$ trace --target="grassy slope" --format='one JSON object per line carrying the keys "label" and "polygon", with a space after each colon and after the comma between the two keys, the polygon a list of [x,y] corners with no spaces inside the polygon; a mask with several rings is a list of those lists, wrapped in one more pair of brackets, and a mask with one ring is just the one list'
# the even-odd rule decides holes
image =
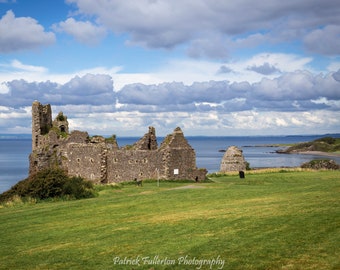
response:
{"label": "grassy slope", "polygon": [[[161,183],[160,188],[154,183],[146,183],[143,187],[125,186],[121,189],[102,188],[97,198],[76,201],[41,203],[33,205],[21,205],[0,209],[0,269],[154,269],[196,269],[196,265],[174,266],[155,264],[137,266],[113,264],[114,257],[135,259],[139,257],[145,257],[177,260],[181,257],[204,259],[220,258],[225,260],[224,269],[340,269],[340,213],[339,196],[340,186],[339,171],[328,172],[293,172],[246,175],[245,181],[233,176],[215,178],[216,183],[193,184],[205,188],[175,188],[189,185],[185,183]],[[200,269],[210,269],[207,265]],[[216,265],[211,269],[219,269]]]}
{"label": "grassy slope", "polygon": [[[340,153],[340,138],[333,138],[327,137],[308,142],[300,143],[293,145],[282,151],[284,153],[302,152],[307,151],[316,151],[332,153],[336,154]],[[328,140],[330,139],[334,140],[331,142]]]}

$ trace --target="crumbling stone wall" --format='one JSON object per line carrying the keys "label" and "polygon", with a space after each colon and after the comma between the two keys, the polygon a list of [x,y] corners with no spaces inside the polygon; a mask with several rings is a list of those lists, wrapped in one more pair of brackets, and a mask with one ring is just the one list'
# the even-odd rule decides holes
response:
{"label": "crumbling stone wall", "polygon": [[196,157],[194,149],[191,147],[185,138],[183,133],[181,129],[177,127],[172,134],[168,135],[164,140],[160,147],[162,155],[162,159],[164,162],[164,174],[167,179],[196,179],[196,177],[200,180],[202,180],[199,171],[196,167]]}
{"label": "crumbling stone wall", "polygon": [[59,112],[59,113],[55,119],[52,123],[52,126],[57,128],[58,131],[62,133],[69,133],[69,129],[68,125],[67,116],[64,115],[63,112]]}
{"label": "crumbling stone wall", "polygon": [[30,156],[30,174],[46,168],[57,167],[64,169],[70,176],[79,176],[97,183],[104,183],[128,181],[135,179],[141,180],[146,179],[179,179],[204,180],[207,173],[207,169],[197,169],[196,164],[196,157],[194,149],[189,145],[180,128],[176,128],[173,133],[167,136],[159,148],[158,147],[155,128],[150,126],[148,131],[141,139],[131,146],[119,148],[116,140],[114,136],[108,139],[98,136],[90,138],[87,132],[75,131],[69,133],[67,118],[61,111],[52,123],[52,115],[50,105],[42,105],[37,101],[32,104],[32,152]]}
{"label": "crumbling stone wall", "polygon": [[135,150],[157,150],[158,146],[157,141],[155,128],[153,127],[149,127],[149,131],[138,141],[134,144],[132,148]]}

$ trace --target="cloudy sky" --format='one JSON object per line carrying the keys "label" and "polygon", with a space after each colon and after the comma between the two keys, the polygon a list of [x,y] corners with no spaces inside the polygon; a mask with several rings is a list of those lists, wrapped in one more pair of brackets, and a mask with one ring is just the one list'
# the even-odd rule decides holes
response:
{"label": "cloudy sky", "polygon": [[34,100],[51,104],[55,116],[61,110],[68,116],[71,129],[85,130],[92,134],[116,134],[120,136],[143,136],[149,126],[154,126],[159,136],[171,133],[175,127],[180,126],[186,135],[264,135],[319,134],[340,132],[340,3],[334,0],[238,0],[100,0],[96,1],[82,0],[0,0],[0,133],[31,133],[31,105]]}

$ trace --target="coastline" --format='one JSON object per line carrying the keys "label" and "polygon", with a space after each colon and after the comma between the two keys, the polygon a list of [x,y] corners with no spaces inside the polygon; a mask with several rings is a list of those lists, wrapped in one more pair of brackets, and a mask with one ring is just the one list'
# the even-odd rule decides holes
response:
{"label": "coastline", "polygon": [[[296,151],[298,152],[292,152],[292,154],[296,154],[309,155],[315,155],[329,157],[340,157],[340,153],[325,152],[319,151],[300,151],[302,152]],[[289,152],[288,154],[290,154]]]}

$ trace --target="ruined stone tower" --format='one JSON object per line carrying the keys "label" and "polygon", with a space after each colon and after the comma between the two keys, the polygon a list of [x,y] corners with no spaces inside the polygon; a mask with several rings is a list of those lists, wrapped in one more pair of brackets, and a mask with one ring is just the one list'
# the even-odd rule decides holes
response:
{"label": "ruined stone tower", "polygon": [[138,141],[131,146],[119,147],[115,137],[107,138],[100,136],[90,137],[87,132],[77,131],[69,132],[67,117],[61,111],[52,123],[51,105],[43,105],[36,101],[32,105],[32,152],[30,156],[30,174],[46,168],[60,168],[64,170],[71,176],[79,176],[97,183],[105,183],[149,179],[182,179],[201,180],[205,179],[207,169],[197,169],[195,151],[189,144],[180,128],[176,128],[173,133],[167,136],[158,148],[155,128],[150,126],[147,133]]}
{"label": "ruined stone tower", "polygon": [[36,150],[39,145],[39,143],[41,136],[47,134],[51,128],[52,126],[52,113],[50,104],[44,105],[40,104],[38,101],[34,101],[32,105],[32,150]]}
{"label": "ruined stone tower", "polygon": [[52,123],[53,127],[56,127],[59,131],[59,132],[68,134],[69,133],[69,129],[68,125],[67,116],[64,116],[63,112],[59,112],[59,113],[55,119]]}

